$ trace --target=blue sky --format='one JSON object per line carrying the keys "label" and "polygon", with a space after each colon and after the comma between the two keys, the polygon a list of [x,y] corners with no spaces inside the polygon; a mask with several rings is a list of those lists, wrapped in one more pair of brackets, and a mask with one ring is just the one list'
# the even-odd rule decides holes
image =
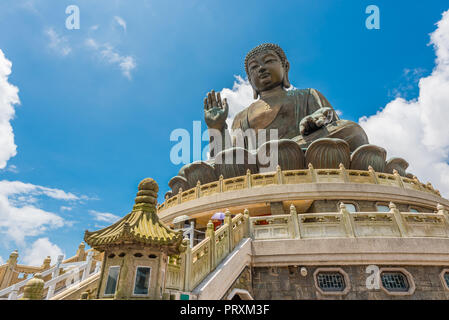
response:
{"label": "blue sky", "polygon": [[[160,200],[168,189],[167,182],[181,167],[170,163],[170,150],[175,144],[168,139],[175,128],[184,128],[192,132],[192,121],[201,121],[205,130],[202,101],[207,91],[233,87],[236,75],[245,76],[243,61],[246,54],[253,47],[264,42],[278,43],[284,49],[291,64],[290,79],[296,88],[316,88],[324,94],[334,107],[343,113],[343,118],[357,122],[362,116],[371,116],[399,96],[411,102],[419,96],[418,79],[430,75],[435,67],[435,49],[428,44],[442,13],[449,8],[447,1],[432,0],[427,2],[326,0],[316,1],[159,1],[141,0],[127,1],[57,0],[3,0],[0,4],[0,48],[13,67],[8,82],[19,89],[20,105],[15,105],[15,116],[11,123],[18,154],[8,158],[6,167],[0,171],[0,181],[17,181],[64,191],[66,196],[51,197],[40,189],[31,197],[28,191],[9,197],[9,205],[19,208],[30,206],[55,215],[48,219],[62,219],[55,223],[43,223],[41,229],[28,233],[21,239],[11,237],[13,227],[0,227],[0,257],[5,261],[11,251],[17,248],[22,259],[26,251],[43,243],[37,239],[48,238],[43,248],[51,248],[51,253],[57,252],[56,246],[69,257],[74,254],[85,229],[93,230],[109,224],[107,213],[121,217],[131,210],[138,182],[145,177],[153,177],[160,184]],[[365,7],[374,3],[380,8],[381,30],[365,29]],[[77,5],[80,9],[81,24],[79,30],[65,29],[67,5]]]}

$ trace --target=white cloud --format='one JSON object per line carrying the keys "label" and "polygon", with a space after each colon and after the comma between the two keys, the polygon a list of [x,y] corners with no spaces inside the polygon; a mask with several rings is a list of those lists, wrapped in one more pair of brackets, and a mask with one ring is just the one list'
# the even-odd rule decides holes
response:
{"label": "white cloud", "polygon": [[40,238],[35,241],[30,247],[26,249],[23,256],[23,260],[25,264],[33,266],[38,266],[42,265],[43,261],[47,256],[51,256],[51,263],[54,264],[57,260],[58,255],[62,255],[63,251],[55,244],[51,243],[49,239],[45,237],[46,238]]}
{"label": "white cloud", "polygon": [[70,211],[74,208],[66,206],[65,206],[61,206],[60,209],[60,211]]}
{"label": "white cloud", "polygon": [[114,19],[118,25],[122,27],[125,32],[126,32],[127,28],[127,26],[126,21],[122,18],[118,16],[114,16]]}
{"label": "white cloud", "polygon": [[20,103],[18,95],[18,88],[12,85],[8,82],[8,78],[11,73],[12,64],[5,56],[2,50],[0,48],[0,169],[5,168],[8,160],[16,155],[17,151],[16,152],[17,147],[14,142],[14,133],[10,122],[14,117],[15,114],[14,105]]}
{"label": "white cloud", "polygon": [[5,262],[1,256],[0,257],[0,265],[3,265]]}
{"label": "white cloud", "polygon": [[229,108],[229,112],[227,120],[228,128],[231,128],[232,122],[234,118],[237,114],[248,106],[255,101],[253,97],[253,91],[251,85],[247,79],[243,79],[240,75],[236,75],[234,83],[232,89],[227,88],[223,88],[220,94],[222,99],[226,98],[228,103]]}
{"label": "white cloud", "polygon": [[5,181],[0,181],[0,195],[9,196],[20,194],[29,195],[44,195],[51,198],[58,200],[72,201],[82,199],[72,193],[63,191],[63,190],[45,187],[28,183],[17,181],[7,181],[3,180]]}
{"label": "white cloud", "polygon": [[111,213],[104,212],[100,212],[93,210],[89,210],[89,213],[95,217],[93,218],[97,221],[107,222],[110,223],[114,223],[120,219],[120,217]]}
{"label": "white cloud", "polygon": [[416,175],[421,181],[429,180],[445,197],[449,196],[449,166],[448,162],[449,148],[449,17],[449,11],[445,11],[441,20],[437,24],[437,28],[431,35],[431,42],[436,52],[435,67],[430,75],[419,80],[419,95],[417,99],[409,100],[399,97],[390,102],[375,115],[359,119],[360,124],[366,132],[371,143],[381,146],[387,149],[389,157],[402,157],[410,163],[409,171]]}
{"label": "white cloud", "polygon": [[[57,189],[16,181],[10,181],[2,180],[0,184],[0,244],[7,246],[10,241],[22,247],[26,247],[26,238],[37,236],[46,233],[50,230],[64,226],[70,227],[73,223],[65,220],[56,214],[42,209],[38,207],[39,201],[46,197],[60,201],[79,202],[90,199],[85,196],[78,196],[72,193]],[[16,166],[12,165],[6,167],[8,160],[16,154],[13,131],[10,122],[14,115],[13,105],[19,103],[18,88],[8,83],[8,77],[11,72],[12,63],[6,59],[2,50],[0,48],[0,169],[7,171],[17,172]],[[40,265],[47,254],[53,257],[63,252],[55,245],[50,243],[49,238],[41,238],[34,242],[31,248],[26,249],[25,256],[25,262]],[[0,256],[0,265],[4,262]]]}
{"label": "white cloud", "polygon": [[6,168],[2,169],[0,169],[1,170],[5,171],[6,172],[18,173],[19,171],[17,167],[18,166],[12,165],[8,165]]}
{"label": "white cloud", "polygon": [[23,246],[27,237],[38,236],[45,233],[49,230],[71,225],[72,224],[53,212],[49,212],[39,208],[39,201],[45,198],[49,198],[61,201],[80,201],[84,198],[62,190],[35,185],[18,181],[6,181],[0,181],[0,238],[4,245],[11,241]]}
{"label": "white cloud", "polygon": [[108,43],[101,44],[97,43],[94,39],[88,38],[85,43],[89,47],[93,49],[98,52],[101,59],[107,63],[111,64],[116,65],[121,69],[123,75],[130,79],[131,79],[131,71],[136,68],[136,63],[133,57],[129,56],[123,56],[118,53],[115,48]]}
{"label": "white cloud", "polygon": [[67,38],[60,35],[52,28],[48,28],[45,32],[45,33],[49,38],[50,40],[49,47],[53,49],[54,51],[63,56],[67,56],[72,50],[68,43]]}

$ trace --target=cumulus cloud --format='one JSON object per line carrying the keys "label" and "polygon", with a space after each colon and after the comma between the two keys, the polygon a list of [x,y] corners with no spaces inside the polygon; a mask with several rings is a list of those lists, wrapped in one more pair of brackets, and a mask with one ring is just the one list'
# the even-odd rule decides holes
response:
{"label": "cumulus cloud", "polygon": [[8,82],[8,78],[11,73],[12,64],[5,56],[2,50],[0,48],[0,169],[5,168],[8,160],[16,155],[17,151],[16,152],[17,147],[14,142],[14,133],[10,122],[14,117],[15,114],[14,105],[21,103],[18,96],[18,88]]}
{"label": "cumulus cloud", "polygon": [[58,189],[50,188],[23,182],[17,181],[0,181],[0,194],[6,196],[10,196],[14,195],[23,194],[30,196],[37,195],[44,195],[53,199],[69,201],[78,200],[82,198],[75,195],[75,194]]}
{"label": "cumulus cloud", "polygon": [[[10,181],[2,180],[0,184],[0,244],[7,247],[10,241],[22,247],[26,247],[26,238],[37,236],[45,233],[49,230],[71,225],[71,221],[66,221],[55,213],[46,211],[39,207],[39,202],[47,198],[71,203],[75,201],[81,202],[90,198],[83,196],[79,196],[59,189],[46,187],[18,181]],[[17,172],[17,168],[13,165],[7,166],[7,161],[16,154],[13,131],[10,122],[14,115],[14,105],[19,103],[18,88],[8,83],[8,77],[11,72],[12,63],[6,59],[2,50],[0,48],[0,170]],[[51,244],[48,238],[41,238],[34,242],[25,254],[25,262],[39,265],[47,255],[54,256],[60,254],[61,250],[55,245]]]}
{"label": "cumulus cloud", "polygon": [[449,196],[449,127],[448,123],[449,115],[449,10],[442,14],[442,18],[437,24],[437,28],[431,35],[431,42],[436,54],[435,66],[430,76],[419,78],[419,95],[416,99],[408,100],[401,97],[397,97],[374,115],[367,117],[362,117],[359,122],[366,132],[371,143],[382,146],[387,149],[389,157],[397,156],[406,159],[410,164],[408,171],[416,175],[420,180],[429,181],[440,190],[443,196]]}
{"label": "cumulus cloud", "polygon": [[34,266],[38,266],[42,265],[44,259],[50,255],[52,263],[56,262],[58,256],[63,254],[63,251],[56,245],[50,242],[50,240],[46,237],[44,238],[40,238],[35,241],[31,246],[24,251],[23,258],[24,263],[28,265]]}
{"label": "cumulus cloud", "polygon": [[126,21],[122,18],[118,16],[114,16],[114,19],[117,24],[121,27],[122,27],[125,32],[126,32],[127,28],[127,26]]}
{"label": "cumulus cloud", "polygon": [[0,265],[3,265],[5,263],[4,259],[0,256]]}
{"label": "cumulus cloud", "polygon": [[120,217],[111,213],[104,212],[100,212],[93,210],[89,210],[89,212],[94,218],[97,221],[112,223],[114,223],[120,219]]}
{"label": "cumulus cloud", "polygon": [[68,43],[67,38],[60,35],[52,28],[48,28],[45,32],[45,34],[49,37],[50,43],[49,42],[49,47],[53,49],[54,51],[63,56],[67,56],[72,50]]}
{"label": "cumulus cloud", "polygon": [[232,122],[234,118],[237,114],[248,106],[255,101],[253,97],[253,93],[251,85],[247,79],[243,79],[240,75],[236,75],[234,83],[232,89],[227,88],[223,88],[220,93],[222,99],[226,98],[229,106],[229,111],[228,118],[226,121],[228,125],[228,128],[231,128]]}
{"label": "cumulus cloud", "polygon": [[110,64],[117,65],[121,70],[123,75],[129,79],[131,79],[131,71],[136,68],[136,63],[134,58],[130,56],[123,56],[119,54],[115,48],[108,43],[100,44],[93,39],[89,37],[86,41],[86,45],[92,49],[94,49],[99,55],[102,61]]}
{"label": "cumulus cloud", "polygon": [[26,237],[38,236],[46,232],[50,229],[60,228],[65,225],[71,225],[61,217],[54,213],[43,210],[38,205],[40,200],[46,197],[63,201],[77,201],[82,198],[70,193],[68,193],[62,190],[45,187],[17,181],[0,181],[0,235],[5,245],[11,240],[20,245],[24,246]]}

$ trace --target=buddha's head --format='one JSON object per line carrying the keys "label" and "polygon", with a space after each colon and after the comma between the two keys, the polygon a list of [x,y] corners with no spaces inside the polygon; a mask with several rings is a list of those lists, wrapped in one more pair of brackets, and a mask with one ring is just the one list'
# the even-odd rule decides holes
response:
{"label": "buddha's head", "polygon": [[289,63],[283,50],[278,45],[269,43],[265,43],[253,48],[247,55],[245,59],[245,69],[249,80],[253,88],[254,98],[257,99],[260,93],[274,88],[278,86],[285,88],[291,87],[288,79]]}

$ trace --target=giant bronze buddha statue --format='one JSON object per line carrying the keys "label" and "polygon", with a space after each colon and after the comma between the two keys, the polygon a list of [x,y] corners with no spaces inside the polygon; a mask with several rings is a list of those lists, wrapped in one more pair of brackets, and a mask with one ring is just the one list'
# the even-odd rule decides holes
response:
{"label": "giant bronze buddha statue", "polygon": [[[210,142],[210,160],[200,161],[185,165],[169,183],[171,189],[166,196],[172,196],[182,190],[194,187],[198,182],[202,184],[217,180],[221,175],[224,179],[245,175],[248,169],[253,173],[272,171],[279,165],[283,171],[307,168],[310,164],[315,168],[338,168],[342,165],[347,168],[365,170],[370,166],[378,172],[392,172],[396,170],[402,175],[406,175],[407,161],[396,158],[386,161],[386,152],[383,148],[369,144],[367,136],[359,124],[346,120],[341,120],[327,99],[316,89],[287,89],[291,87],[288,76],[290,65],[284,52],[278,45],[268,43],[257,46],[245,56],[245,69],[254,94],[254,102],[235,116],[229,133],[226,122],[229,110],[228,102],[213,90],[209,92],[204,100],[205,120],[209,130]],[[250,139],[246,132],[251,131],[257,133],[264,130],[265,137],[262,145]],[[276,157],[275,166],[265,161],[268,155],[272,156]],[[274,139],[265,132],[275,130],[277,135]],[[238,152],[243,155],[243,161],[235,161]],[[235,160],[231,163],[227,161],[229,155]]]}
{"label": "giant bronze buddha statue", "polygon": [[[243,132],[248,129],[260,130],[258,129],[278,129],[278,139],[292,139],[298,142],[302,147],[306,147],[316,139],[326,137],[343,139],[349,144],[351,151],[368,142],[367,136],[359,125],[353,122],[340,119],[328,101],[317,89],[301,89],[285,90],[291,87],[288,76],[290,65],[283,50],[275,44],[262,44],[251,50],[247,55],[245,61],[245,69],[250,83],[252,87],[256,101],[235,116],[232,126],[232,130],[241,129]],[[228,114],[228,107],[226,99],[222,101],[220,95],[211,90],[204,101],[205,111],[205,118],[208,128],[221,131],[224,138],[226,127],[226,118]]]}

